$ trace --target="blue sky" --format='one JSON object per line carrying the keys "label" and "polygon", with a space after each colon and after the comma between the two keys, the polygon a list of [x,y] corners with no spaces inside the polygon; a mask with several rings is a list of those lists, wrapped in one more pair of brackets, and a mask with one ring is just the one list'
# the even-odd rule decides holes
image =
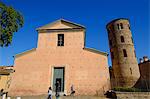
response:
{"label": "blue sky", "polygon": [[[149,26],[150,28],[149,22],[150,24],[149,15],[149,7],[150,3],[149,0],[2,0],[5,4],[13,6],[16,9],[21,12],[24,17],[25,21],[23,28],[19,29],[18,33],[14,33],[12,45],[6,48],[0,48],[0,65],[13,65],[14,63],[14,59],[12,56],[22,52],[36,47],[38,34],[36,30],[34,30],[38,27],[54,21],[58,19],[63,18],[70,21],[84,25],[86,28],[86,47],[89,47],[94,48],[101,51],[108,52],[109,54],[108,37],[106,29],[106,24],[112,20],[118,18],[129,18],[130,20],[131,29],[134,41],[137,57],[137,59],[146,55],[150,57],[150,40],[149,42],[150,33]],[[111,65],[110,58],[110,54],[109,57],[109,65]]]}

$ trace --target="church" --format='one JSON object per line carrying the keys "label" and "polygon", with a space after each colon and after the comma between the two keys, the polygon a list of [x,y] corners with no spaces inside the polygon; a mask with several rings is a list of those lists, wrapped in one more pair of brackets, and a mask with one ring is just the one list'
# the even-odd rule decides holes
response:
{"label": "church", "polygon": [[[60,83],[60,92],[69,96],[72,84],[75,91],[75,95],[93,95],[102,94],[107,91],[110,87],[110,81],[109,74],[107,53],[99,51],[95,49],[89,48],[85,46],[85,36],[86,30],[84,26],[75,23],[62,19],[56,21],[41,27],[37,28],[38,36],[37,48],[32,49],[21,53],[15,56],[14,67],[15,72],[12,74],[12,78],[9,90],[9,94],[14,96],[29,95],[34,95],[47,94],[48,88],[51,87],[54,93],[56,89],[55,85],[57,81]],[[99,43],[101,42],[96,42]]]}

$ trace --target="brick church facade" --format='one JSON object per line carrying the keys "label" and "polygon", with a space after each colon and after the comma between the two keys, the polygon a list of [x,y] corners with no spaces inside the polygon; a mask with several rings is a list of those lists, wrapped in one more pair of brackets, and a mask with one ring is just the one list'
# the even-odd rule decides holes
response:
{"label": "brick church facade", "polygon": [[15,57],[14,69],[15,71],[12,76],[12,81],[9,90],[9,95],[33,95],[46,94],[49,87],[51,86],[54,92],[55,90],[55,85],[56,81],[60,82],[60,91],[68,96],[70,93],[70,88],[73,84],[76,95],[91,95],[102,94],[109,89],[110,83],[108,65],[107,53],[102,52],[94,49],[85,47],[85,27],[62,19],[49,24],[48,24],[37,29],[38,33],[38,37],[37,48],[32,49],[28,51],[18,54]]}

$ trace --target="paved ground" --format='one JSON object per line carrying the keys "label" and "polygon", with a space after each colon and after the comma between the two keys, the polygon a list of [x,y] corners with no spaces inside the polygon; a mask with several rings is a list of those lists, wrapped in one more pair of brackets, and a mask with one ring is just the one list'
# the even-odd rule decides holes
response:
{"label": "paved ground", "polygon": [[[150,92],[115,92],[117,93],[117,97],[119,97],[116,99],[150,99]],[[58,99],[108,99],[108,98],[97,96],[62,96]],[[38,96],[26,96],[20,98],[22,99],[47,99],[47,95],[42,95]],[[11,97],[11,99],[18,99],[15,97]],[[52,99],[56,99],[54,96]],[[1,96],[0,98],[1,99]]]}
{"label": "paved ground", "polygon": [[[61,99],[106,99],[108,98],[96,96],[62,96],[58,98]],[[47,99],[47,96],[45,95],[41,95],[39,96],[29,96],[21,97],[21,99]],[[11,99],[16,99],[16,97],[11,97]],[[54,96],[52,99],[56,99]]]}
{"label": "paved ground", "polygon": [[[108,98],[97,96],[62,96],[57,99],[108,99]],[[137,96],[129,95],[122,94],[124,95],[119,95],[117,99],[150,99],[150,96],[149,98],[150,93],[149,95],[141,96]],[[47,96],[45,95],[41,95],[39,96],[26,96],[20,98],[22,99],[47,99]],[[11,99],[17,99],[17,97],[11,97]],[[56,99],[54,96],[52,99]]]}

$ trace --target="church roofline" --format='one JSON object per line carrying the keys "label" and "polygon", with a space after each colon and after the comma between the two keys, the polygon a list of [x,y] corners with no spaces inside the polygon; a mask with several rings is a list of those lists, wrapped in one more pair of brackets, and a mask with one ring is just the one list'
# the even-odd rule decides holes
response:
{"label": "church roofline", "polygon": [[99,54],[103,55],[108,56],[108,53],[97,50],[93,48],[82,48],[85,50]]}
{"label": "church roofline", "polygon": [[24,54],[27,54],[28,53],[36,50],[36,48],[32,48],[32,49],[19,53],[14,56],[15,58],[20,56]]}
{"label": "church roofline", "polygon": [[41,30],[52,30],[50,29],[49,29],[44,28],[50,25],[52,25],[58,22],[65,22],[76,26],[81,29],[85,29],[86,28],[82,25],[72,22],[69,21],[64,19],[61,19],[57,20],[48,24],[45,25],[35,29],[38,31]]}
{"label": "church roofline", "polygon": [[[86,48],[82,48],[85,50],[99,54],[103,55],[108,56],[108,53],[97,50],[93,48],[89,48],[85,47]],[[35,48],[28,50],[21,53],[16,54],[14,57],[16,58],[20,56],[28,53],[36,50],[36,48]]]}
{"label": "church roofline", "polygon": [[42,29],[37,31],[40,32],[44,33],[51,32],[63,32],[66,31],[64,32],[75,31],[85,31],[85,29],[81,28],[63,28],[61,29]]}

